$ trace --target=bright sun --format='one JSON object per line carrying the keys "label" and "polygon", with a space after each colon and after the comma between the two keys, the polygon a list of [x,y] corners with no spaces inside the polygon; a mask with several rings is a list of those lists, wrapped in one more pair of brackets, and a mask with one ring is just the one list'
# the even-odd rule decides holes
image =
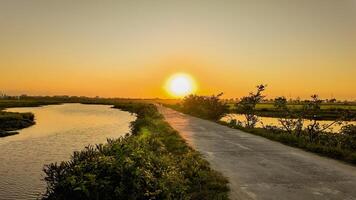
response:
{"label": "bright sun", "polygon": [[175,97],[183,97],[189,94],[191,94],[195,92],[197,88],[196,89],[196,84],[194,80],[190,75],[183,73],[179,73],[172,75],[167,81],[165,87],[166,91],[171,95]]}

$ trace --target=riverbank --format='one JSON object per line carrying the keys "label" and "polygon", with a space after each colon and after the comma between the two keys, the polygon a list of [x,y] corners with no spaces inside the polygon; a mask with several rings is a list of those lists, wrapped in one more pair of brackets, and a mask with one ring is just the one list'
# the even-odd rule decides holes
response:
{"label": "riverbank", "polygon": [[10,112],[2,111],[7,108],[20,107],[36,107],[46,105],[58,104],[62,102],[58,99],[51,98],[53,99],[1,99],[0,102],[0,137],[4,137],[13,135],[18,134],[17,130],[29,127],[35,124],[35,116],[31,113],[24,113]]}
{"label": "riverbank", "polygon": [[[2,111],[7,108],[22,107],[35,107],[49,105],[53,105],[67,103],[97,104],[108,105],[113,105],[119,103],[138,102],[142,102],[149,103],[154,102],[154,100],[148,99],[131,99],[109,98],[100,98],[78,97],[61,96],[47,97],[46,96],[40,97],[25,96],[18,98],[0,99],[0,137],[4,137],[14,135],[20,133],[16,131],[21,129],[26,128],[35,124],[35,116],[31,113],[19,113]],[[173,100],[166,100],[169,101],[175,101]]]}
{"label": "riverbank", "polygon": [[34,115],[31,113],[24,113],[8,112],[0,111],[0,137],[3,137],[13,135],[19,133],[14,131],[25,128],[31,126],[35,124]]}
{"label": "riverbank", "polygon": [[0,131],[0,138],[3,137],[15,135],[20,133],[16,131],[7,132],[9,131]]}
{"label": "riverbank", "polygon": [[134,113],[138,118],[131,124],[132,134],[115,140],[109,140],[107,144],[94,147],[89,147],[82,151],[75,153],[70,161],[57,164],[51,164],[45,167],[46,179],[48,187],[44,199],[88,199],[92,198],[105,199],[216,199],[227,199],[228,190],[227,181],[220,173],[211,169],[209,163],[196,151],[188,146],[175,130],[173,130],[158,112],[156,107],[152,104],[132,103],[116,103],[113,107]]}

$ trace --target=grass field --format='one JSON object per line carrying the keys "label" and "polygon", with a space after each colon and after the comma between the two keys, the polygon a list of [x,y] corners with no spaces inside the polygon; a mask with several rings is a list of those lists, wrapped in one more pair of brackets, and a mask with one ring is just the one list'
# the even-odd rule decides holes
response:
{"label": "grass field", "polygon": [[[352,104],[321,104],[320,111],[315,116],[311,116],[309,117],[314,117],[319,120],[334,120],[342,118],[349,121],[354,121],[356,116],[356,105]],[[276,117],[274,118],[282,117],[283,113],[282,113],[275,109],[274,104],[272,103],[261,103],[256,105],[256,109],[255,113],[257,116],[266,117]],[[298,112],[301,112],[302,104],[289,104],[288,106],[291,110],[293,113],[298,114]],[[230,112],[233,113],[243,114],[243,112],[238,109],[237,108],[235,104],[229,103],[231,104],[228,104]]]}
{"label": "grass field", "polygon": [[[340,110],[338,109],[345,110],[355,110],[356,112],[356,105],[338,104],[322,104],[321,106],[321,110]],[[258,110],[262,110],[266,109],[270,110],[274,110],[274,104],[272,103],[259,103],[261,104],[257,104],[256,109]],[[301,104],[289,104],[288,106],[289,108],[297,110],[302,108],[303,105]],[[228,103],[229,107],[231,110],[236,109],[236,108],[235,104],[231,103]]]}
{"label": "grass field", "polygon": [[[320,113],[316,116],[318,120],[333,120],[338,119],[343,116],[346,111],[348,112],[348,116],[344,119],[349,120],[355,120],[356,114],[356,104],[340,104],[336,103],[332,104],[326,104],[326,103],[321,105]],[[276,110],[273,103],[261,103],[256,105],[256,115],[263,117],[274,117],[276,118],[281,117],[281,113]],[[178,100],[174,101],[168,101],[162,100],[159,102],[170,107],[178,108],[181,107],[176,104],[180,102]],[[244,114],[238,110],[235,103],[228,103],[230,113]],[[296,113],[300,111],[303,105],[301,104],[289,104],[288,106],[292,111]]]}

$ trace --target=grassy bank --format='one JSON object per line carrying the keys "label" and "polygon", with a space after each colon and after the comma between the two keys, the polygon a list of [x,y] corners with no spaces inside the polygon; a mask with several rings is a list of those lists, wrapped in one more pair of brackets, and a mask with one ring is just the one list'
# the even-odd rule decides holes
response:
{"label": "grassy bank", "polygon": [[49,105],[65,103],[73,103],[96,104],[100,104],[113,105],[119,103],[127,103],[131,102],[142,103],[160,103],[175,104],[179,102],[179,100],[173,99],[140,99],[118,98],[99,98],[81,97],[59,96],[48,97],[44,96],[43,97],[39,96],[38,97],[26,96],[19,99],[15,98],[7,99],[0,99],[0,110],[5,108],[18,107],[33,107],[45,105]]}
{"label": "grassy bank", "polygon": [[239,126],[235,124],[219,121],[218,123],[256,135],[260,136],[276,141],[280,142],[289,146],[300,148],[307,151],[316,153],[320,155],[347,162],[352,164],[356,164],[356,135],[352,135],[325,133],[320,133],[317,140],[313,142],[310,141],[309,138],[305,132],[299,136],[287,132],[280,129],[254,128],[248,128]]}
{"label": "grassy bank", "polygon": [[18,132],[10,132],[20,129],[28,127],[34,124],[35,124],[34,117],[35,116],[31,113],[24,113],[6,112],[0,111],[0,137],[3,137],[16,134]]}
{"label": "grassy bank", "polygon": [[37,99],[25,100],[27,99],[22,100],[22,99],[20,100],[0,100],[0,110],[7,108],[18,107],[35,107],[45,105],[57,104],[61,103],[61,101],[56,99],[51,99],[53,100],[47,99],[48,100]]}
{"label": "grassy bank", "polygon": [[132,134],[115,140],[109,140],[107,144],[88,147],[84,150],[75,153],[70,161],[49,165],[44,168],[46,174],[47,192],[44,199],[227,199],[228,188],[226,179],[219,173],[211,169],[208,162],[203,159],[200,154],[188,146],[178,133],[169,126],[158,112],[155,106],[151,104],[133,103],[117,103],[114,107],[137,114],[137,119],[131,124]]}
{"label": "grassy bank", "polygon": [[0,99],[0,137],[11,136],[19,133],[14,131],[34,125],[35,123],[33,114],[29,113],[20,113],[8,112],[2,111],[3,109],[17,107],[36,107],[40,106],[67,103],[99,104],[112,105],[119,103],[138,102],[146,103],[161,102],[177,102],[177,100],[171,100],[149,99],[134,99],[112,98],[100,98],[78,97],[61,96],[47,97],[39,97],[23,96],[25,97],[18,98]]}

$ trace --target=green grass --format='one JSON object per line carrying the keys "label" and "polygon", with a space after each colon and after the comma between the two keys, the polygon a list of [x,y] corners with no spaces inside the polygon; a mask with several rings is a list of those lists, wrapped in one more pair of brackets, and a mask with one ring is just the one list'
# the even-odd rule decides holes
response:
{"label": "green grass", "polygon": [[[316,116],[318,120],[333,120],[338,119],[345,116],[345,112],[347,112],[346,118],[344,119],[349,120],[355,120],[356,114],[356,105],[350,104],[351,105],[341,104],[322,104],[319,112]],[[282,117],[282,113],[276,110],[273,104],[274,103],[261,103],[256,105],[256,115],[264,117]],[[299,104],[289,104],[288,107],[295,113],[296,113],[300,112],[303,105]],[[235,104],[230,103],[229,105],[229,109],[231,113],[233,113],[244,114],[236,108]]]}
{"label": "green grass", "polygon": [[[321,106],[321,110],[339,109],[343,109],[343,110],[347,109],[352,110],[356,110],[356,105],[352,104],[349,105],[345,104],[338,104],[334,103],[336,104],[322,104]],[[269,109],[274,110],[274,106],[273,103],[261,103],[256,105],[256,109],[260,110],[265,109]],[[302,108],[302,104],[288,104],[288,107],[292,109],[296,109],[297,110]],[[231,103],[229,103],[230,109],[236,109],[235,104]]]}
{"label": "green grass", "polygon": [[99,98],[79,97],[28,97],[20,99],[0,99],[0,110],[7,108],[16,107],[35,107],[44,105],[48,105],[66,103],[73,103],[96,104],[101,104],[112,105],[118,103],[128,103],[132,102],[141,103],[158,103],[175,104],[181,101],[180,100],[174,99],[136,99],[114,98]]}
{"label": "green grass", "polygon": [[71,160],[57,164],[51,164],[45,167],[47,186],[47,192],[44,199],[228,199],[228,190],[227,181],[219,172],[214,171],[198,152],[189,147],[176,131],[172,129],[159,113],[154,105],[143,103],[116,103],[114,107],[137,114],[137,119],[131,124],[132,134],[115,140],[109,140],[107,144],[90,147],[74,154]]}
{"label": "green grass", "polygon": [[56,104],[61,103],[61,102],[54,99],[52,100],[43,100],[39,99],[29,100],[5,100],[1,99],[0,102],[0,110],[7,108],[16,107],[35,107],[39,106],[44,105]]}

